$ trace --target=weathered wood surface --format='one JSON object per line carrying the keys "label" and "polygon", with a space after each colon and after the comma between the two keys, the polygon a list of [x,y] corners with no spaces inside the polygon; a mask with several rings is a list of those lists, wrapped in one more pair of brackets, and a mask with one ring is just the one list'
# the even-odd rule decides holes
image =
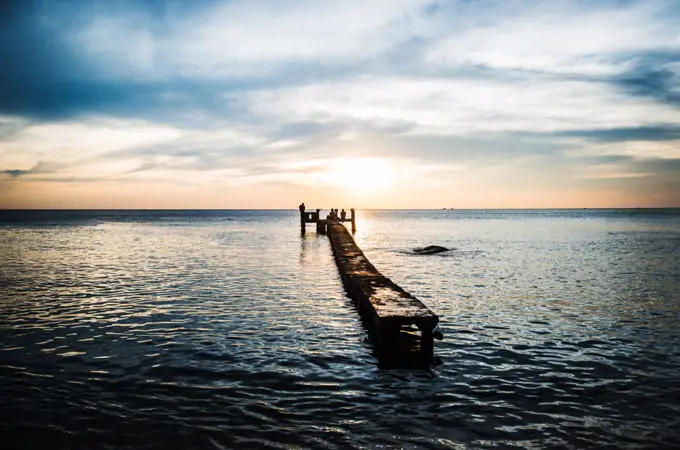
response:
{"label": "weathered wood surface", "polygon": [[397,329],[404,325],[414,325],[422,332],[424,337],[430,339],[432,333],[439,321],[438,317],[418,299],[404,290],[378,271],[365,256],[345,227],[338,222],[328,222],[328,231],[337,264],[346,289],[350,295],[370,317],[381,332]]}

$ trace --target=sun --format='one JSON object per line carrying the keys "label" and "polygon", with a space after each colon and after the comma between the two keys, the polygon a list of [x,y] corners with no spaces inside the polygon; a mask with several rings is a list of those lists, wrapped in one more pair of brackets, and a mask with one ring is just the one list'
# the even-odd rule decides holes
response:
{"label": "sun", "polygon": [[387,160],[380,158],[351,158],[337,158],[330,161],[328,174],[329,176],[329,181],[336,185],[341,186],[350,191],[360,191],[365,192],[385,189],[393,185],[395,178],[394,170]]}

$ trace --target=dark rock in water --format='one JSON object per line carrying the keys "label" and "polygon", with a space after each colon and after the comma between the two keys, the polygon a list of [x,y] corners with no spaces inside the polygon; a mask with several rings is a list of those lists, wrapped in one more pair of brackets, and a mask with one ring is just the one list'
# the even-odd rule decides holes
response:
{"label": "dark rock in water", "polygon": [[431,246],[427,246],[422,248],[416,248],[413,250],[415,254],[426,255],[435,254],[443,252],[449,251],[450,249],[440,246],[432,245]]}

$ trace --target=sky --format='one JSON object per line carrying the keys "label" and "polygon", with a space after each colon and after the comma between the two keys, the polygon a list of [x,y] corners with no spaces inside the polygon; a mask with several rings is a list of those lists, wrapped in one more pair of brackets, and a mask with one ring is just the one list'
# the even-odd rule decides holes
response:
{"label": "sky", "polygon": [[523,0],[333,0],[323,1],[281,0],[150,0],[90,1],[6,0],[0,3],[0,208],[169,208],[186,209],[295,208],[303,201],[311,208],[515,208],[680,207],[680,0]]}

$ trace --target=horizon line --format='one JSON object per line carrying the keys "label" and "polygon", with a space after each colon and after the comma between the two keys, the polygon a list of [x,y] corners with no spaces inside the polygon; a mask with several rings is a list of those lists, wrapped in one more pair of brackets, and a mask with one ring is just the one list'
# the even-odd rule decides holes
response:
{"label": "horizon line", "polygon": [[[501,211],[554,210],[571,210],[575,211],[588,210],[653,210],[680,209],[680,205],[676,206],[650,207],[552,207],[548,208],[542,207],[510,208],[354,208],[358,210],[410,211]],[[0,212],[19,211],[297,211],[297,208],[292,207],[290,208],[180,208],[0,208]],[[320,208],[321,211],[330,210],[330,208]],[[309,208],[308,211],[316,210],[318,208]]]}

